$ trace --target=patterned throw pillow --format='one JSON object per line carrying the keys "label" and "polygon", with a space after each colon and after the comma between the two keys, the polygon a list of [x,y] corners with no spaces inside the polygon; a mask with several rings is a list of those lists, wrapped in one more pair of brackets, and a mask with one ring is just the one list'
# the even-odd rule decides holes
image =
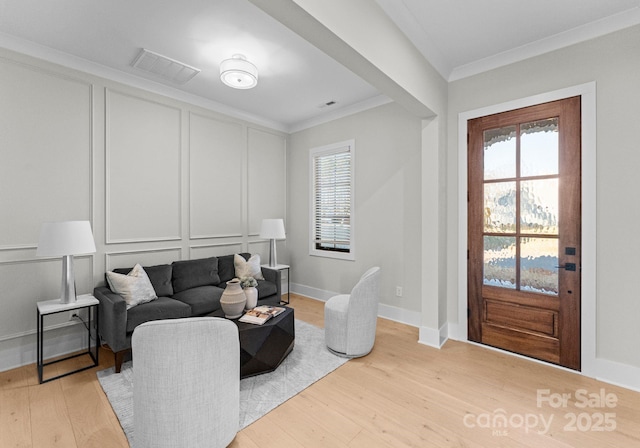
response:
{"label": "patterned throw pillow", "polygon": [[157,296],[148,276],[140,264],[136,264],[132,270],[126,275],[117,273],[110,271],[106,273],[108,282],[111,290],[117,294],[121,295],[127,303],[127,310],[137,305],[157,299]]}
{"label": "patterned throw pillow", "polygon": [[250,257],[248,261],[244,259],[241,255],[235,253],[234,258],[235,275],[237,278],[248,277],[252,277],[257,280],[264,280],[261,270],[260,261],[260,256],[256,254]]}

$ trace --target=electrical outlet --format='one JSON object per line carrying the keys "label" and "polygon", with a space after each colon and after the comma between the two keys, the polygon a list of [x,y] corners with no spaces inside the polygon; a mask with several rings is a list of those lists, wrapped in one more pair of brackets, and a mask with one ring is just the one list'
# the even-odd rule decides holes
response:
{"label": "electrical outlet", "polygon": [[401,286],[396,286],[396,296],[398,297],[402,297],[403,293],[403,290]]}
{"label": "electrical outlet", "polygon": [[74,321],[75,319],[75,317],[74,317],[76,313],[76,311],[70,311],[68,316],[68,320],[70,321]]}

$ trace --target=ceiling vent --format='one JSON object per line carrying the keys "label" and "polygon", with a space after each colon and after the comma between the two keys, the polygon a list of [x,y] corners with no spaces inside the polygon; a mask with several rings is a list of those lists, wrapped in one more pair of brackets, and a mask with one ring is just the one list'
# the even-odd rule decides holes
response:
{"label": "ceiling vent", "polygon": [[333,106],[337,104],[337,101],[333,100],[329,101],[328,101],[317,106],[322,109],[322,108],[329,107]]}
{"label": "ceiling vent", "polygon": [[141,51],[131,65],[136,68],[163,78],[177,84],[183,84],[190,80],[202,70],[145,49],[141,49]]}

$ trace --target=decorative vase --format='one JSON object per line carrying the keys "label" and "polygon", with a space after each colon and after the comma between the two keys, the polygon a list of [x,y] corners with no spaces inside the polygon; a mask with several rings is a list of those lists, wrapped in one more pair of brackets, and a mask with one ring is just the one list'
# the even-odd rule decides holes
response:
{"label": "decorative vase", "polygon": [[223,292],[220,301],[221,306],[226,318],[231,319],[239,318],[243,313],[246,301],[246,297],[241,287],[239,279],[234,279],[227,282],[227,286]]}
{"label": "decorative vase", "polygon": [[258,296],[258,292],[256,287],[246,287],[248,288],[244,288],[244,293],[246,297],[246,300],[245,309],[248,310],[255,308],[257,305]]}

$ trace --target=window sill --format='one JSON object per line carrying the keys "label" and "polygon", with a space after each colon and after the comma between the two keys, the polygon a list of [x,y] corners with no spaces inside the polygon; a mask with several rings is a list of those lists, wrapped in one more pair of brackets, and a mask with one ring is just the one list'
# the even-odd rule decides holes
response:
{"label": "window sill", "polygon": [[344,260],[355,261],[355,255],[352,251],[348,253],[343,252],[331,251],[325,251],[313,249],[309,250],[309,256],[315,256],[324,258],[328,258],[339,259]]}

